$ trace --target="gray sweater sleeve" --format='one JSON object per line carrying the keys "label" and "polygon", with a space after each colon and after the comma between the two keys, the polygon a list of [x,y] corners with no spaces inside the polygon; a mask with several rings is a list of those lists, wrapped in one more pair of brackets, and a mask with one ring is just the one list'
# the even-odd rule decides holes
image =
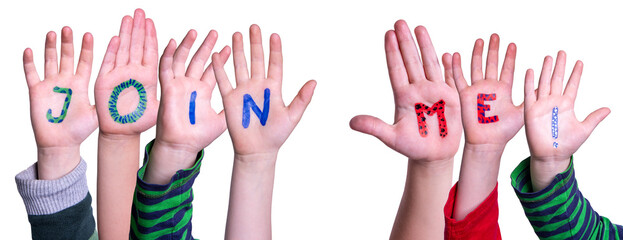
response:
{"label": "gray sweater sleeve", "polygon": [[37,165],[36,163],[15,176],[15,180],[17,185],[18,191],[24,202],[28,215],[47,215],[56,213],[75,205],[85,199],[88,192],[86,173],[87,166],[85,161],[81,159],[79,164],[68,174],[56,180],[37,180]]}

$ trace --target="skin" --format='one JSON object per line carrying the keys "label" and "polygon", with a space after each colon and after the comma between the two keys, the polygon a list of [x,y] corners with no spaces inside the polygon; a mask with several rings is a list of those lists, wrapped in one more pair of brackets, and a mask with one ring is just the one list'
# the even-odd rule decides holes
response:
{"label": "skin", "polygon": [[[41,180],[51,180],[60,178],[72,171],[80,163],[80,145],[98,126],[95,107],[90,104],[88,96],[88,85],[91,72],[93,53],[93,36],[89,33],[85,33],[82,42],[82,47],[77,67],[74,74],[74,57],[73,34],[71,28],[65,26],[61,32],[60,66],[58,61],[56,45],[57,38],[56,33],[52,31],[47,34],[45,45],[45,61],[44,78],[42,82],[35,68],[32,49],[27,48],[23,54],[24,69],[30,97],[30,109],[31,121],[36,140],[38,156],[37,163],[37,178]],[[47,110],[51,109],[54,116],[60,115],[61,107],[53,108],[51,103],[64,101],[65,95],[53,92],[55,86],[72,89],[73,95],[65,119],[60,123],[49,123],[46,117]]]}
{"label": "skin", "polygon": [[[517,49],[514,43],[509,44],[501,71],[498,76],[498,64],[499,38],[498,34],[493,34],[490,39],[484,76],[482,66],[484,41],[480,39],[476,40],[473,52],[471,66],[471,86],[467,84],[462,72],[460,55],[456,52],[451,59],[448,57],[443,59],[445,65],[452,65],[453,75],[461,101],[462,119],[465,135],[465,143],[459,180],[457,184],[457,192],[455,204],[453,211],[453,218],[459,220],[463,219],[488,197],[497,184],[501,157],[506,145],[517,133],[523,125],[523,105],[515,106],[512,101],[512,88],[516,53]],[[478,122],[477,97],[479,93],[489,94],[496,93],[496,101],[485,101],[485,104],[491,105],[491,111],[485,111],[485,116],[497,115],[500,120],[494,123],[483,124]]]}
{"label": "skin", "polygon": [[[127,16],[123,17],[119,36],[112,37],[105,55],[95,85],[95,100],[100,129],[98,143],[98,192],[97,196],[98,212],[98,230],[100,239],[120,239],[128,237],[130,226],[130,213],[140,156],[140,134],[155,125],[158,109],[158,101],[156,97],[157,83],[156,74],[158,62],[158,50],[154,22],[150,19],[145,19],[145,14],[143,10],[137,9],[133,17]],[[110,115],[108,108],[108,101],[115,86],[131,78],[143,83],[147,96],[147,106],[143,116],[134,123],[122,124],[115,122]],[[135,89],[131,87],[122,92],[117,105],[119,112],[123,115],[134,111],[138,103],[139,99]]]}
{"label": "skin", "polygon": [[[595,128],[611,111],[607,108],[600,108],[588,115],[585,120],[580,122],[574,114],[574,105],[583,68],[583,63],[577,60],[563,93],[563,85],[566,56],[565,51],[559,51],[553,73],[552,72],[553,57],[547,56],[544,61],[537,91],[534,90],[534,73],[531,68],[526,72],[525,89],[525,102],[524,109],[527,140],[531,154],[530,163],[531,178],[534,192],[541,190],[552,182],[556,175],[568,169],[571,157],[586,140]],[[551,131],[552,110],[556,105],[559,109],[559,137],[556,141],[560,144],[557,149],[553,147],[553,139]]]}
{"label": "skin", "polygon": [[[283,103],[281,89],[283,68],[281,41],[279,35],[273,33],[270,38],[270,49],[267,75],[265,72],[264,57],[262,45],[261,30],[257,25],[251,25],[250,30],[251,62],[251,75],[248,70],[244,52],[242,34],[238,32],[233,35],[232,49],[236,82],[236,89],[232,87],[223,67],[225,56],[221,53],[215,53],[212,58],[217,82],[223,101],[227,125],[234,147],[234,162],[231,187],[225,239],[271,239],[271,208],[275,169],[278,152],[280,148],[297,125],[311,100],[317,82],[313,80],[307,82],[288,106]],[[261,125],[257,117],[251,114],[251,121],[248,128],[243,128],[242,121],[243,95],[250,94],[257,103],[259,108],[263,109],[263,94],[265,88],[269,88],[271,92],[270,109],[268,119],[265,126]]]}
{"label": "skin", "polygon": [[[385,36],[385,49],[390,80],[394,94],[395,104],[395,118],[392,126],[375,117],[364,115],[355,116],[350,123],[350,128],[376,137],[389,147],[409,158],[405,188],[390,239],[444,239],[444,222],[443,207],[447,199],[451,183],[453,160],[460,142],[462,126],[460,120],[460,105],[450,66],[445,66],[445,81],[433,46],[426,29],[421,25],[414,30],[419,47],[419,53],[409,28],[405,21],[400,20],[395,23],[394,29],[387,32]],[[429,133],[426,137],[420,137],[414,103],[423,103],[430,106],[441,99],[445,101],[445,114],[449,134],[444,138],[440,137],[436,116],[426,116]],[[450,57],[447,53],[444,58]]]}
{"label": "skin", "polygon": [[[151,151],[150,161],[147,166],[144,178],[145,182],[163,185],[169,183],[172,177],[178,170],[190,168],[195,164],[197,153],[207,146],[223,133],[226,128],[225,115],[223,111],[216,113],[211,106],[212,93],[216,85],[216,81],[212,64],[206,70],[205,65],[210,56],[217,39],[217,31],[211,30],[195,54],[186,70],[185,65],[190,49],[197,37],[197,31],[190,30],[178,48],[172,38],[164,51],[160,63],[160,80],[162,91],[156,131],[156,138]],[[195,113],[196,123],[192,126],[188,116],[190,96],[193,91],[197,92]],[[226,46],[221,52],[222,56],[227,59],[231,50]]]}

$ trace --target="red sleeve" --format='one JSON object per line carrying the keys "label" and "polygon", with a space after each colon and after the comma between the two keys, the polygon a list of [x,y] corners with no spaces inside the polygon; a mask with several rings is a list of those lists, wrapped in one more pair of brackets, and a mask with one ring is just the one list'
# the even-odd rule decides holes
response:
{"label": "red sleeve", "polygon": [[498,214],[499,216],[498,201],[497,184],[487,198],[475,209],[471,212],[461,221],[454,219],[452,215],[454,207],[456,195],[456,189],[457,185],[455,184],[450,191],[448,199],[444,208],[445,222],[445,239],[478,240],[501,239],[501,235],[498,223]]}

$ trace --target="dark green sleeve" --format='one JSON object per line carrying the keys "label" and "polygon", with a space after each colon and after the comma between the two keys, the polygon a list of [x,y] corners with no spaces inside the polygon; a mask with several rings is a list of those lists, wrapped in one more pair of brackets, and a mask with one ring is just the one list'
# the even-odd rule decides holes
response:
{"label": "dark green sleeve", "polygon": [[95,219],[94,221],[91,205],[92,199],[89,193],[84,200],[73,206],[56,213],[48,215],[29,215],[28,218],[31,225],[32,239],[97,239],[97,234],[95,231]]}
{"label": "dark green sleeve", "polygon": [[530,222],[535,232],[540,239],[623,239],[623,228],[610,222],[608,218],[600,216],[591,206],[588,200],[584,198],[578,187],[573,166],[573,157],[571,160],[569,167],[563,172],[557,175],[550,185],[538,192],[533,192],[530,174],[530,159],[528,158],[521,162],[511,175],[512,184],[524,210],[525,214]]}

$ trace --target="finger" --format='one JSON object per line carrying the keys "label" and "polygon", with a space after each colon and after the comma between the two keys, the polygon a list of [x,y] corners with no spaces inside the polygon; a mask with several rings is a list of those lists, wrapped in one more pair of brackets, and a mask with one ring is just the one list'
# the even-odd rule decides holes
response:
{"label": "finger", "polygon": [[566,64],[566,55],[564,51],[559,51],[557,56],[556,63],[554,69],[553,75],[551,81],[551,95],[558,96],[562,95],[562,87],[564,79],[564,76]]}
{"label": "finger", "polygon": [[249,77],[243,45],[243,38],[241,32],[235,32],[232,38],[233,58],[235,72],[236,84],[239,85],[247,81]]}
{"label": "finger", "polygon": [[221,57],[219,53],[214,53],[212,56],[212,64],[214,68],[214,73],[218,86],[220,93],[223,98],[231,91],[232,91],[232,87],[231,84],[223,67],[224,64],[223,57]]}
{"label": "finger", "polygon": [[60,69],[59,73],[61,74],[74,75],[74,56],[73,35],[72,30],[68,27],[64,27],[61,31],[61,46]]}
{"label": "finger", "polygon": [[367,134],[374,136],[380,140],[384,143],[389,146],[395,146],[395,135],[394,130],[392,125],[386,123],[380,119],[372,116],[364,115],[359,115],[351,119],[350,124],[351,129]]}
{"label": "finger", "polygon": [[580,84],[580,80],[583,70],[583,64],[581,61],[577,61],[574,67],[568,82],[564,91],[564,96],[570,97],[572,100],[572,102],[575,102],[579,85]]}
{"label": "finger", "polygon": [[31,48],[26,48],[23,54],[23,66],[27,84],[29,88],[35,85],[40,82],[40,79],[36,70],[36,68],[34,62],[33,54]]}
{"label": "finger", "polygon": [[130,49],[130,62],[136,64],[141,64],[143,59],[143,55],[145,40],[145,14],[143,10],[139,8],[135,10],[133,22],[133,26],[131,38]]}
{"label": "finger", "polygon": [[162,86],[165,86],[168,82],[174,78],[174,74],[172,66],[173,64],[173,56],[175,52],[176,47],[176,43],[174,39],[171,39],[165,49],[161,58],[160,59],[160,63],[159,72],[160,76],[159,79]]}
{"label": "finger", "polygon": [[210,56],[213,48],[217,40],[218,36],[217,31],[211,30],[208,34],[199,48],[192,58],[190,63],[186,72],[186,76],[192,78],[199,79],[204,71],[204,67]]}
{"label": "finger", "polygon": [[119,36],[120,40],[115,63],[116,66],[122,66],[127,65],[129,58],[131,39],[133,23],[133,18],[129,16],[124,16],[121,24]]}
{"label": "finger", "polygon": [[44,79],[49,77],[48,76],[56,75],[58,72],[57,54],[56,47],[56,33],[52,31],[47,34],[46,38],[45,47],[45,58]]}
{"label": "finger", "polygon": [[482,57],[484,45],[484,41],[481,39],[477,39],[474,45],[472,56],[471,69],[471,83],[472,85],[478,81],[483,79],[482,66]]}
{"label": "finger", "polygon": [[145,20],[145,40],[143,52],[143,57],[142,64],[146,66],[151,66],[156,67],[158,63],[158,52],[157,35],[154,24],[153,20],[149,18]]}
{"label": "finger", "polygon": [[82,40],[81,49],[79,60],[77,66],[76,74],[83,77],[87,79],[87,84],[90,77],[92,69],[93,57],[93,49],[94,41],[93,36],[89,33],[85,33]]}
{"label": "finger", "polygon": [[468,86],[463,74],[462,69],[461,62],[461,58],[459,53],[454,53],[453,55],[452,62],[452,66],[453,78],[455,82],[456,87],[459,92],[466,88]]}
{"label": "finger", "polygon": [[498,35],[496,34],[492,34],[490,38],[489,47],[487,55],[487,61],[485,71],[485,79],[497,80],[498,78],[498,64],[499,56],[498,58],[499,48],[499,42],[500,40]]}
{"label": "finger", "polygon": [[419,25],[415,30],[415,35],[422,54],[422,61],[424,69],[425,74],[428,79],[432,81],[440,81],[442,76],[441,74],[441,70],[437,56],[433,45],[429,35],[425,27]]}
{"label": "finger", "polygon": [[296,124],[299,122],[305,110],[311,101],[317,82],[314,80],[310,80],[303,86],[287,108],[288,108],[288,112],[290,119]]}
{"label": "finger", "polygon": [[544,60],[544,61],[539,81],[537,97],[539,99],[549,96],[550,92],[550,84],[552,69],[552,59],[550,56],[546,56]]}
{"label": "finger", "polygon": [[282,80],[283,68],[283,62],[282,49],[281,40],[279,34],[273,33],[270,37],[270,48],[269,59],[268,74],[268,78],[281,84]]}
{"label": "finger", "polygon": [[452,55],[448,53],[444,53],[442,56],[442,62],[444,69],[444,76],[446,84],[455,89],[456,89],[455,82],[453,78],[452,61]]}
{"label": "finger", "polygon": [[184,38],[175,52],[172,65],[174,75],[177,77],[185,76],[186,62],[191,48],[197,36],[197,31],[190,29]]}
{"label": "finger", "polygon": [[514,78],[515,64],[516,55],[517,49],[515,44],[514,43],[510,43],[507,48],[505,59],[503,64],[501,73],[500,77],[500,81],[507,84],[510,86],[512,91],[512,86]]}
{"label": "finger", "polygon": [[595,110],[595,111],[588,115],[582,123],[582,124],[585,128],[589,130],[588,134],[590,135],[591,132],[596,128],[598,124],[604,120],[609,114],[610,113],[610,109],[605,107]]}
{"label": "finger", "polygon": [[249,33],[250,31],[250,38],[251,60],[251,79],[264,79],[265,77],[264,56],[263,51],[261,31],[258,25],[254,24],[250,28]]}
{"label": "finger", "polygon": [[532,105],[537,100],[534,88],[534,72],[531,68],[526,71],[524,89],[524,109],[529,109]]}
{"label": "finger", "polygon": [[413,83],[419,80],[424,80],[426,77],[424,73],[422,62],[414,40],[411,34],[411,32],[407,24],[404,20],[398,20],[395,24],[395,33],[402,58],[402,60],[407,71],[408,77],[409,82]]}
{"label": "finger", "polygon": [[409,80],[405,66],[403,62],[398,43],[397,39],[396,32],[392,30],[388,30],[385,35],[385,47],[386,59],[390,81],[394,92],[398,89],[409,84]]}
{"label": "finger", "polygon": [[[213,63],[209,64],[207,69],[204,72],[201,78],[201,81],[204,81],[208,83],[210,88],[211,93],[216,84],[214,68]],[[224,63],[227,62],[231,52],[231,49],[227,46],[225,46],[219,53],[219,54],[221,58]]]}
{"label": "finger", "polygon": [[99,75],[102,75],[111,71],[115,66],[115,62],[120,43],[120,39],[118,36],[114,36],[110,41],[103,59],[102,64],[100,68]]}

